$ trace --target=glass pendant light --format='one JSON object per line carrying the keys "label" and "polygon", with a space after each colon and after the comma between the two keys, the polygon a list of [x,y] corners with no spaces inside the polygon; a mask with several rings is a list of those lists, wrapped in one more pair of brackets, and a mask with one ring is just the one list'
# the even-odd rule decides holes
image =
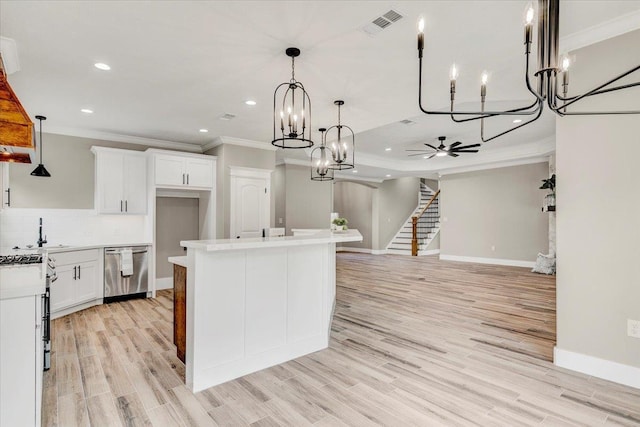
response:
{"label": "glass pendant light", "polygon": [[329,167],[331,155],[331,151],[326,147],[325,140],[325,136],[326,128],[320,128],[321,136],[321,145],[315,148],[311,153],[311,180],[318,181],[330,181],[334,179],[334,172]]}
{"label": "glass pendant light", "polygon": [[32,176],[43,177],[51,177],[51,175],[44,166],[42,158],[43,154],[42,126],[42,121],[47,119],[45,116],[38,115],[34,117],[40,122],[39,126],[40,142],[40,161],[38,165],[31,173]]}
{"label": "glass pendant light", "polygon": [[[355,163],[355,139],[353,131],[350,127],[341,124],[341,106],[345,104],[343,100],[336,100],[333,104],[338,106],[338,124],[329,128],[325,136],[326,139],[332,139],[331,143],[327,145],[331,151],[332,155],[332,161],[328,168],[338,170],[354,169]],[[331,131],[332,133],[330,138]]]}

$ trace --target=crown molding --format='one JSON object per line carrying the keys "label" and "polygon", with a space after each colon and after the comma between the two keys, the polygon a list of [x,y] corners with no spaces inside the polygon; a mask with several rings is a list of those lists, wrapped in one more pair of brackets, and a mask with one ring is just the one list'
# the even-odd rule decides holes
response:
{"label": "crown molding", "polygon": [[195,144],[191,144],[180,142],[154,139],[150,138],[126,135],[116,134],[106,132],[84,129],[69,127],[49,126],[46,133],[94,139],[106,141],[119,142],[145,146],[170,149],[196,153],[202,153],[202,146]]}
{"label": "crown molding", "polygon": [[560,52],[568,52],[612,38],[634,30],[640,29],[640,10],[638,10],[609,20],[560,38]]}
{"label": "crown molding", "polygon": [[537,157],[518,159],[510,161],[506,161],[487,163],[479,165],[475,165],[464,167],[453,168],[441,171],[439,177],[456,174],[463,173],[486,170],[515,166],[548,162],[549,160],[549,156],[537,156]]}
{"label": "crown molding", "polygon": [[276,151],[278,148],[270,144],[262,142],[238,138],[225,136],[221,136],[214,138],[214,140],[206,144],[202,147],[203,152],[224,144],[233,145],[252,148],[257,149],[261,149],[271,151]]}
{"label": "crown molding", "polygon": [[334,181],[346,182],[351,181],[362,182],[381,183],[385,180],[383,179],[363,177],[355,175],[348,176],[334,175]]}
{"label": "crown molding", "polygon": [[297,159],[288,158],[284,158],[282,163],[280,164],[284,163],[286,165],[295,165],[299,166],[310,167],[311,163],[308,161]]}

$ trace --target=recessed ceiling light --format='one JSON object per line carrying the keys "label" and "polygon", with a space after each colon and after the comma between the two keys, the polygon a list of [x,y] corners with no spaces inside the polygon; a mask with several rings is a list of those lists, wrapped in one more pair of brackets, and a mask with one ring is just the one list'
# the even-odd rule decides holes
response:
{"label": "recessed ceiling light", "polygon": [[391,177],[391,175],[389,174],[387,174],[386,177]]}
{"label": "recessed ceiling light", "polygon": [[358,173],[358,171],[354,169],[352,172],[353,173]]}
{"label": "recessed ceiling light", "polygon": [[207,129],[201,128],[203,129],[199,129],[199,132],[203,133],[207,133],[208,131],[208,129]]}
{"label": "recessed ceiling light", "polygon": [[102,70],[107,71],[111,69],[111,68],[108,64],[102,63],[95,63],[94,66],[99,69]]}
{"label": "recessed ceiling light", "polygon": [[388,147],[384,149],[386,150],[384,151],[390,151],[393,149],[389,147]]}
{"label": "recessed ceiling light", "polygon": [[522,121],[522,119],[514,119],[513,122],[514,124],[521,123]]}
{"label": "recessed ceiling light", "polygon": [[94,111],[90,109],[84,108],[83,107],[80,111],[83,113],[89,114],[93,114]]}
{"label": "recessed ceiling light", "polygon": [[249,100],[245,101],[245,104],[251,106],[255,106],[257,104],[256,101],[252,100]]}

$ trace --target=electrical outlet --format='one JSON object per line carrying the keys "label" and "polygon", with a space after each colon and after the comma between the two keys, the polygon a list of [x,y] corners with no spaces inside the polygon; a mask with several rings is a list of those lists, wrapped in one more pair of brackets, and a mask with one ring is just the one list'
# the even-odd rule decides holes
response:
{"label": "electrical outlet", "polygon": [[640,338],[640,320],[636,320],[628,319],[627,326],[627,332],[628,336],[638,338]]}
{"label": "electrical outlet", "polygon": [[279,224],[283,224],[283,218],[278,218],[278,222]]}

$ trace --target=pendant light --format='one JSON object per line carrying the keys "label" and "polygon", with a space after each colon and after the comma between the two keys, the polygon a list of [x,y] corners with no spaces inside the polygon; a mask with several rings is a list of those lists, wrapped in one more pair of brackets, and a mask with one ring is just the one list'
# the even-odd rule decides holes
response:
{"label": "pendant light", "polygon": [[291,149],[309,148],[314,144],[310,137],[311,133],[311,101],[302,83],[295,79],[295,58],[300,55],[300,50],[294,47],[286,48],[285,54],[291,58],[291,66],[292,72],[290,81],[279,84],[274,92],[274,115],[273,136],[272,145],[280,148]]}
{"label": "pendant light", "polygon": [[321,145],[315,148],[311,153],[311,180],[318,181],[330,181],[334,179],[334,172],[329,167],[331,155],[331,151],[325,146],[325,134],[326,128],[320,128],[321,136]]}
{"label": "pendant light", "polygon": [[335,135],[329,147],[332,153],[333,162],[328,167],[335,170],[340,170],[353,169],[355,165],[354,159],[355,157],[355,139],[353,131],[350,127],[341,124],[341,106],[345,104],[343,100],[337,100],[333,102],[338,108],[338,124],[329,128],[324,138],[329,138],[330,132],[334,131]]}
{"label": "pendant light", "polygon": [[43,177],[51,177],[51,174],[47,170],[44,165],[42,159],[43,150],[42,129],[42,121],[47,119],[45,116],[38,115],[34,117],[40,122],[39,126],[40,140],[40,162],[38,165],[31,173],[32,176]]}

